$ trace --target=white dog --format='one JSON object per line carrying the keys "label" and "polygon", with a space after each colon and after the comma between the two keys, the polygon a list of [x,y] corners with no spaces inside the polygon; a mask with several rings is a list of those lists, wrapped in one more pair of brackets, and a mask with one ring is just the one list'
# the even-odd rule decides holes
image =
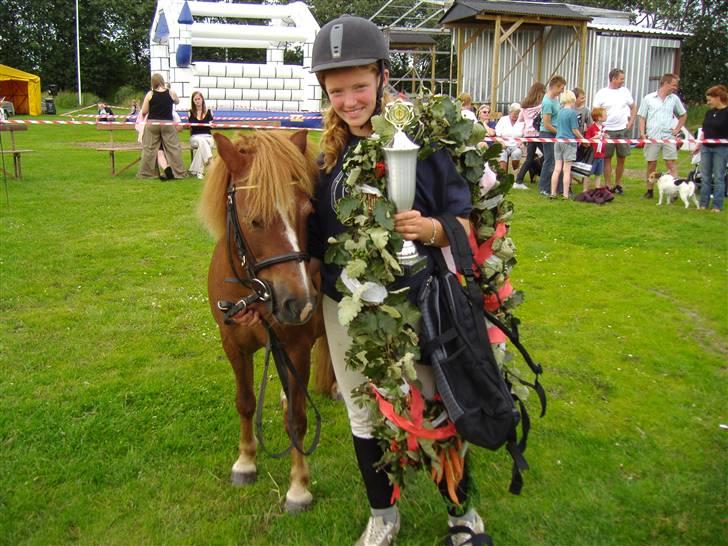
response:
{"label": "white dog", "polygon": [[669,204],[679,196],[685,205],[685,209],[689,207],[689,201],[691,198],[697,209],[698,203],[695,193],[695,186],[694,182],[683,179],[675,179],[672,175],[653,172],[648,176],[648,180],[652,183],[656,183],[659,194],[658,206],[662,204],[664,196],[667,204]]}

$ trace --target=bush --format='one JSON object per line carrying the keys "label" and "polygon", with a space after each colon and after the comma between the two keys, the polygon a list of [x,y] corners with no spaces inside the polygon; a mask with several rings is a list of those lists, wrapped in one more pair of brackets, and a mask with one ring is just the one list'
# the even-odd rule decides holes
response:
{"label": "bush", "polygon": [[137,104],[140,108],[146,91],[142,90],[130,85],[125,85],[118,89],[109,102],[113,105],[125,108],[130,108],[132,100],[136,100]]}
{"label": "bush", "polygon": [[[55,97],[55,104],[58,109],[66,110],[70,110],[79,108],[78,103],[78,93],[74,91],[60,91]],[[87,106],[94,105],[101,100],[95,94],[82,92],[81,96],[82,100],[82,107]]]}

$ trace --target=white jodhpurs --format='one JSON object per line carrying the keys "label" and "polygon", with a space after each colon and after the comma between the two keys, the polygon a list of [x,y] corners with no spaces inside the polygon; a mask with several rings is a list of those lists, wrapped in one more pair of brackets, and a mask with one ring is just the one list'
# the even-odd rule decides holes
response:
{"label": "white jodhpurs", "polygon": [[212,150],[214,146],[214,140],[211,135],[203,134],[198,135],[192,135],[190,138],[190,146],[194,151],[193,158],[189,170],[194,175],[204,175],[205,166],[212,157]]}
{"label": "white jodhpurs", "polygon": [[[358,405],[352,400],[352,391],[361,384],[367,382],[367,378],[359,372],[351,369],[346,365],[346,353],[352,342],[347,329],[338,322],[338,303],[327,296],[323,296],[323,312],[327,339],[336,379],[347,409],[352,434],[358,438],[368,439],[372,438],[372,422],[369,410]],[[434,397],[435,387],[434,378],[430,367],[422,364],[415,364],[418,379],[422,385],[423,395],[430,400]]]}

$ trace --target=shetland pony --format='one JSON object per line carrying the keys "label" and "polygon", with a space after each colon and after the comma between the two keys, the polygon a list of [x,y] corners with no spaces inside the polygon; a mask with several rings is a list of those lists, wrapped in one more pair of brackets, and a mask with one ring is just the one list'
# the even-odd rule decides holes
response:
{"label": "shetland pony", "polygon": [[[219,327],[223,348],[233,368],[236,381],[236,404],[240,419],[239,457],[232,467],[231,479],[234,486],[253,483],[257,477],[256,456],[257,443],[253,433],[253,420],[256,404],[253,381],[253,354],[267,343],[266,329],[261,325],[246,328],[233,316],[226,321],[218,305],[221,301],[238,302],[246,296],[255,299],[255,288],[265,287],[268,299],[251,303],[281,341],[304,387],[308,384],[311,352],[315,340],[324,333],[318,288],[309,274],[308,264],[303,254],[307,246],[306,223],[312,208],[310,200],[319,173],[313,153],[307,145],[307,132],[303,130],[290,135],[279,131],[258,132],[240,137],[232,142],[222,134],[214,134],[219,155],[214,161],[203,190],[199,210],[201,218],[216,240],[208,274],[208,294],[211,311]],[[297,443],[291,451],[290,486],[286,494],[286,511],[295,512],[308,508],[312,502],[308,464],[302,452],[307,425],[304,394],[289,371],[288,378],[292,423],[286,411],[286,429],[292,441]],[[327,389],[333,380],[327,368],[318,380]],[[252,277],[259,279],[252,287],[248,287]]]}

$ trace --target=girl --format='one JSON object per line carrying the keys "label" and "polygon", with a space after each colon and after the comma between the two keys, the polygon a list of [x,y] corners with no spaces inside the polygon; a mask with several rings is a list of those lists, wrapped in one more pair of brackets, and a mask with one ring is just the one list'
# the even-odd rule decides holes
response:
{"label": "girl", "polygon": [[[526,96],[521,103],[521,109],[517,121],[524,124],[523,137],[539,137],[539,126],[534,125],[534,121],[541,113],[541,102],[546,92],[546,88],[544,84],[540,82],[535,82],[531,86]],[[543,147],[541,142],[528,142],[525,161],[518,173],[514,184],[514,188],[521,189],[527,189],[524,183],[526,173],[531,172],[536,161],[536,151],[539,150],[543,153]]]}
{"label": "girl", "polygon": [[[376,467],[383,454],[379,441],[372,436],[372,419],[368,410],[352,402],[352,390],[368,381],[364,375],[347,367],[346,352],[351,343],[347,329],[339,323],[336,306],[342,295],[335,286],[342,268],[322,262],[330,238],[346,229],[336,218],[336,204],[344,195],[342,163],[347,150],[372,134],[371,117],[381,110],[384,89],[389,77],[389,51],[386,38],[372,22],[358,17],[343,16],[326,24],[317,35],[313,48],[312,69],[330,102],[330,108],[324,113],[324,131],[321,141],[323,156],[321,176],[316,195],[315,208],[309,224],[309,248],[313,269],[320,267],[324,318],[335,374],[347,408],[356,456],[372,514],[356,545],[382,546],[392,543],[400,527],[399,511],[392,499],[393,487],[385,471]],[[434,217],[446,211],[458,216],[468,232],[471,200],[467,183],[458,175],[447,151],[443,149],[417,164],[416,193],[412,210],[398,213],[394,217],[396,230],[407,240],[415,241],[420,255],[428,255],[426,246],[445,247],[448,242],[441,225]],[[473,508],[468,508],[468,479],[467,474],[457,487],[457,495],[465,509],[449,508],[449,527],[461,526],[450,535],[454,544],[463,544],[473,534],[485,537],[483,521]],[[434,380],[430,367],[417,365],[418,377],[427,396],[434,396]],[[427,275],[427,271],[400,279],[414,298]],[[470,532],[464,534],[463,525]]]}
{"label": "girl", "polygon": [[190,146],[194,151],[192,162],[189,169],[190,173],[200,179],[204,179],[204,169],[211,159],[214,142],[209,124],[213,119],[212,111],[207,109],[202,92],[196,91],[192,93],[191,102],[191,108],[189,112],[190,134]]}
{"label": "girl", "polygon": [[[576,158],[577,143],[556,142],[554,146],[554,157],[555,163],[551,181],[551,189],[550,198],[555,198],[560,174],[563,169],[563,198],[568,200],[571,178],[571,164]],[[576,100],[573,92],[567,90],[562,93],[560,97],[561,108],[556,121],[556,138],[569,139],[579,139],[583,138],[578,128],[577,113],[573,110]]]}
{"label": "girl", "polygon": [[[145,117],[149,123],[144,127],[142,156],[137,178],[156,178],[159,174],[157,167],[157,158],[158,153],[161,147],[170,165],[164,167],[166,179],[183,178],[186,173],[182,159],[177,130],[171,123],[174,119],[174,104],[179,104],[179,98],[175,92],[167,88],[163,77],[156,72],[151,78],[152,90],[146,94],[141,110],[141,115]],[[154,121],[170,122],[168,124],[153,124]]]}

